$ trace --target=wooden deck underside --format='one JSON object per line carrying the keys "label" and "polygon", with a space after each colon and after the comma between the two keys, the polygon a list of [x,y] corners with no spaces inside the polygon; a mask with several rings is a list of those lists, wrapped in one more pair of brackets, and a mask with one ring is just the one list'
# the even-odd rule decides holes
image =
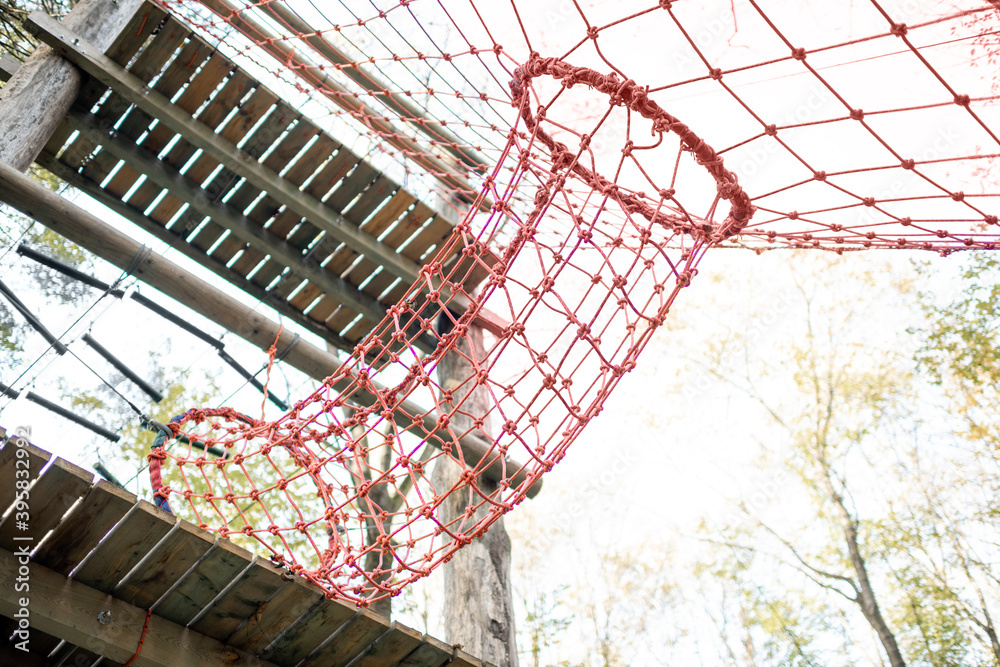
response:
{"label": "wooden deck underside", "polygon": [[[71,112],[44,149],[39,164],[238,287],[348,351],[379,322],[387,306],[396,303],[412,281],[352,244],[339,241],[296,212],[288,197],[256,187],[191,142],[92,77],[87,79]],[[272,172],[274,178],[293,187],[298,196],[319,204],[342,225],[352,227],[414,267],[431,257],[453,230],[451,222],[326,133],[157,6],[146,3],[109,52],[108,57],[189,115],[192,123],[206,127]]]}
{"label": "wooden deck underside", "polygon": [[[31,477],[29,531],[17,531],[13,513],[0,524],[0,560],[5,561],[0,576],[0,619],[5,631],[0,651],[0,664],[26,666],[62,664],[89,667],[103,656],[93,648],[106,647],[101,667],[125,663],[137,646],[146,610],[154,608],[143,650],[152,661],[159,647],[179,660],[169,664],[195,664],[199,651],[214,651],[205,664],[438,667],[445,664],[464,667],[485,665],[464,652],[385,618],[343,602],[326,599],[319,588],[230,543],[173,516],[61,459],[31,445],[24,445]],[[10,440],[0,450],[0,504],[5,510],[15,501],[14,485],[18,447]],[[30,654],[16,650],[12,636],[18,596],[31,597]],[[15,592],[10,554],[26,543],[32,545],[30,591]],[[111,625],[99,624],[98,613],[112,608]],[[229,662],[217,658],[223,654],[240,657]],[[135,666],[159,664],[143,660],[141,654]]]}

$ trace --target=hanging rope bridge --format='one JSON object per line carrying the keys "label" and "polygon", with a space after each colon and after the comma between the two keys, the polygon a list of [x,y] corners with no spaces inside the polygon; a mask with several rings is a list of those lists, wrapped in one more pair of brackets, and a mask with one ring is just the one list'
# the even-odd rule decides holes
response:
{"label": "hanging rope bridge", "polygon": [[[194,409],[176,421],[150,454],[157,500],[221,535],[257,540],[276,560],[323,586],[331,595],[367,605],[426,575],[524,499],[532,486],[561,459],[637,359],[710,249],[916,249],[940,252],[997,248],[999,195],[994,185],[1000,145],[992,51],[1000,21],[994,4],[845,3],[679,2],[543,2],[479,3],[474,0],[322,3],[160,0],[232,58],[270,78],[317,121],[369,144],[376,160],[420,196],[438,196],[463,214],[436,256],[462,258],[447,264],[433,259],[336,374],[274,422],[223,409]],[[473,435],[488,444],[488,456],[469,464],[459,443]],[[433,473],[447,462],[457,463],[453,477]],[[419,353],[418,338],[433,338],[432,351]],[[494,324],[483,334],[476,319]]]}

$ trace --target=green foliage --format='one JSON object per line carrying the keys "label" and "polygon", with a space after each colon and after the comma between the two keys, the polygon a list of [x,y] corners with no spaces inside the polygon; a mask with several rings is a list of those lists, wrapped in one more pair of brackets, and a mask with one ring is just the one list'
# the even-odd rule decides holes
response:
{"label": "green foliage", "polygon": [[[921,293],[921,299],[927,324],[912,331],[924,339],[918,353],[920,368],[939,384],[952,379],[970,388],[1000,384],[1000,260],[993,252],[968,253],[961,275],[962,289],[953,301],[943,304],[937,303],[932,293]],[[931,266],[925,263],[918,265],[925,278],[934,275]]]}
{"label": "green foliage", "polygon": [[[952,300],[942,303],[930,292],[920,294],[925,322],[911,331],[923,340],[916,356],[919,367],[934,382],[944,389],[953,413],[964,421],[965,427],[963,434],[974,442],[981,442],[996,454],[1000,453],[1000,425],[995,417],[995,408],[1000,397],[1000,282],[1000,261],[993,253],[981,252],[966,254],[961,274],[961,290]],[[924,277],[933,284],[937,275],[929,265],[921,265],[920,270]]]}
{"label": "green foliage", "polygon": [[27,58],[37,43],[37,39],[25,30],[23,25],[24,21],[31,12],[39,10],[44,11],[52,16],[58,17],[66,14],[75,3],[75,0],[1,0],[0,5],[0,48],[20,60]]}

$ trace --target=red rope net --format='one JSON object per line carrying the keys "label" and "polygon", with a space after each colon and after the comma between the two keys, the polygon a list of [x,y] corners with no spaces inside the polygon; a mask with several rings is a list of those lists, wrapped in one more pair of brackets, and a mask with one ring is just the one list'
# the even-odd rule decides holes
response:
{"label": "red rope net", "polygon": [[[281,418],[271,423],[224,410],[193,410],[174,428],[196,443],[157,449],[152,458],[174,508],[222,535],[244,534],[260,542],[275,559],[341,597],[365,605],[425,576],[522,500],[579,435],[652,337],[709,248],[929,249],[945,254],[965,248],[996,249],[998,194],[990,175],[998,157],[996,90],[988,69],[971,66],[973,49],[988,49],[999,25],[993,4],[846,3],[785,3],[767,10],[757,2],[541,2],[481,3],[474,0],[312,3],[165,0],[165,4],[258,72],[267,72],[334,129],[372,147],[371,157],[420,196],[448,201],[461,215],[453,235],[424,262],[419,278],[333,376]],[[214,458],[195,444],[220,446],[227,456]],[[432,343],[429,355],[416,352],[418,338]]]}

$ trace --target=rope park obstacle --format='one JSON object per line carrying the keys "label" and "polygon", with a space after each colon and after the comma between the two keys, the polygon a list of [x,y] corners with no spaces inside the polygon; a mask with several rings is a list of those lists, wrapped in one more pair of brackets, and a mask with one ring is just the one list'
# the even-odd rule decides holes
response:
{"label": "rope park obstacle", "polygon": [[[930,250],[945,255],[968,249],[997,249],[999,196],[990,177],[1000,149],[994,83],[968,66],[970,48],[983,48],[1000,24],[993,3],[921,7],[880,2],[826,5],[819,20],[805,2],[765,10],[759,2],[563,2],[554,10],[531,3],[422,2],[314,4],[274,2],[235,5],[228,0],[160,0],[233,57],[268,72],[305,106],[357,140],[420,194],[450,203],[460,221],[436,255],[462,257],[449,265],[433,260],[335,375],[273,422],[222,409],[193,409],[166,425],[149,458],[156,500],[207,529],[257,541],[278,561],[342,599],[367,605],[430,573],[524,499],[541,477],[559,462],[637,359],[710,249]],[[472,435],[489,444],[484,460],[467,465],[459,441]],[[775,95],[802,100],[792,114],[775,112]],[[434,467],[451,460],[461,472],[451,479],[434,475]],[[743,33],[758,41],[751,59],[737,42]],[[432,352],[419,353],[419,339],[432,339]]]}

